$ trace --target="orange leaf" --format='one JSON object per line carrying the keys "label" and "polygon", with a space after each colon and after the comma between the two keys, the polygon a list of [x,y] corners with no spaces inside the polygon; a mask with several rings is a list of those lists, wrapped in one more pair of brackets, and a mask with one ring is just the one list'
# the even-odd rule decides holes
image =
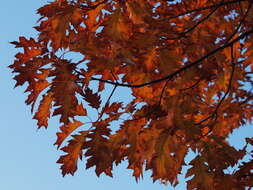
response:
{"label": "orange leaf", "polygon": [[38,110],[35,114],[33,118],[38,120],[38,126],[39,128],[43,126],[46,128],[48,127],[48,118],[50,118],[50,111],[53,99],[52,95],[53,94],[49,92],[48,94],[44,95],[43,96],[43,97],[40,103]]}
{"label": "orange leaf", "polygon": [[82,125],[83,125],[83,123],[77,120],[72,121],[74,122],[70,122],[66,125],[61,126],[60,128],[62,132],[60,132],[56,133],[57,137],[57,140],[54,145],[58,145],[58,149],[59,148],[64,140],[75,130]]}
{"label": "orange leaf", "polygon": [[88,132],[83,131],[78,135],[73,135],[73,139],[70,140],[68,145],[60,149],[63,151],[67,153],[67,154],[62,156],[58,159],[57,163],[62,164],[61,168],[62,172],[63,177],[64,176],[67,174],[69,174],[74,175],[74,174],[77,169],[77,164],[78,158],[82,159],[83,152],[82,154],[83,144],[84,144],[87,133]]}

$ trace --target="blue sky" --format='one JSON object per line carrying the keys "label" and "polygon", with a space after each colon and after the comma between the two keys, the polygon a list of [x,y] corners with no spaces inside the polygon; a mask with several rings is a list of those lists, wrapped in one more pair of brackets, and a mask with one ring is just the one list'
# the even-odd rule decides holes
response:
{"label": "blue sky", "polygon": [[[55,163],[62,152],[57,150],[53,145],[56,139],[56,132],[59,125],[57,120],[50,120],[48,130],[36,130],[36,121],[32,119],[30,108],[24,104],[26,97],[22,88],[13,89],[15,82],[11,79],[12,75],[7,67],[13,62],[16,51],[12,45],[7,42],[17,40],[19,36],[37,36],[34,27],[38,18],[35,10],[48,1],[42,0],[38,1],[32,0],[24,0],[26,1],[15,0],[1,1],[0,14],[1,21],[0,44],[0,67],[1,71],[0,78],[1,83],[0,87],[1,123],[0,144],[1,148],[0,165],[0,179],[0,190],[41,190],[62,189],[60,190],[75,189],[114,190],[126,190],[133,189],[158,190],[173,189],[169,186],[165,186],[158,183],[153,184],[149,172],[144,176],[144,180],[142,180],[137,184],[131,175],[131,171],[126,169],[127,164],[125,163],[113,170],[114,178],[110,178],[103,175],[97,179],[93,169],[85,170],[84,162],[79,164],[79,169],[74,177],[68,176],[62,177],[59,169],[59,165]],[[247,125],[241,129],[237,135],[232,135],[231,141],[238,149],[244,145],[243,137],[252,135],[251,126]],[[185,189],[185,184],[183,183],[174,188],[178,190]]]}

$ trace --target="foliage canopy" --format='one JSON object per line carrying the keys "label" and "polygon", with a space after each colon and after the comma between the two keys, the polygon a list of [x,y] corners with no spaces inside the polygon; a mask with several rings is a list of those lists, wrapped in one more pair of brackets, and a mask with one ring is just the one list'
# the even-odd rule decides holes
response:
{"label": "foliage canopy", "polygon": [[[152,179],[177,185],[177,176],[185,164],[185,157],[190,149],[198,155],[188,164],[192,167],[187,171],[186,177],[192,177],[187,182],[187,189],[242,189],[253,186],[253,161],[240,162],[245,156],[253,154],[247,150],[253,143],[253,138],[247,138],[245,146],[240,150],[235,149],[228,143],[227,138],[230,133],[253,119],[253,108],[252,78],[253,70],[253,11],[252,0],[183,0],[179,1],[165,0],[55,0],[38,9],[38,13],[41,17],[37,27],[38,35],[37,39],[20,37],[18,41],[12,42],[17,48],[23,48],[22,52],[16,54],[16,59],[10,67],[15,74],[16,86],[28,85],[25,91],[29,94],[25,104],[31,105],[32,112],[36,106],[34,117],[38,122],[38,127],[48,127],[48,118],[58,115],[61,123],[55,144],[66,153],[57,161],[61,166],[62,174],[74,174],[77,169],[77,163],[84,155],[87,159],[86,168],[94,167],[98,176],[102,173],[112,177],[113,164],[117,165],[124,160],[128,160],[128,168],[133,170],[133,176],[138,180],[142,175],[144,169],[152,171]],[[123,87],[131,89],[133,98],[128,103],[113,100],[115,92]],[[66,58],[71,51],[82,56],[77,62]],[[93,110],[97,110],[97,119],[89,121],[90,115]],[[104,98],[106,84],[112,87],[111,92]],[[229,173],[226,168],[239,166]],[[62,147],[65,138],[70,138],[67,144]],[[42,99],[36,104],[37,98]]]}

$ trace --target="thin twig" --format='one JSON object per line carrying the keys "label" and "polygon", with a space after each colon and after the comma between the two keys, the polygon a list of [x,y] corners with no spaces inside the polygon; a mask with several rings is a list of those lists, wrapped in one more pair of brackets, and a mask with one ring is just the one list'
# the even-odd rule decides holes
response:
{"label": "thin twig", "polygon": [[202,79],[201,78],[198,80],[192,85],[188,87],[180,89],[178,90],[183,91],[188,90],[194,88],[200,83]]}
{"label": "thin twig", "polygon": [[105,108],[109,103],[109,102],[115,91],[117,87],[117,85],[115,85],[112,91],[105,104],[105,105],[102,110],[100,114],[99,115],[98,119],[96,120],[99,121],[102,117],[104,113],[105,109]]}
{"label": "thin twig", "polygon": [[231,87],[232,87],[232,83],[235,69],[235,65],[233,51],[233,45],[231,45],[231,60],[232,68],[231,75],[230,77],[228,86],[226,91],[220,102],[218,104],[216,108],[215,112],[217,112],[219,108],[227,96],[230,91]]}
{"label": "thin twig", "polygon": [[239,103],[240,106],[244,104],[253,99],[253,95],[248,96],[244,101],[243,101]]}
{"label": "thin twig", "polygon": [[167,80],[164,86],[160,95],[159,104],[160,105],[161,105],[162,97],[163,99],[163,94],[166,88],[169,81]]}
{"label": "thin twig", "polygon": [[226,91],[222,98],[218,103],[215,109],[210,118],[214,119],[213,120],[213,124],[211,125],[210,126],[209,131],[203,136],[207,136],[213,129],[214,124],[218,117],[218,110],[226,98],[230,91],[232,87],[232,83],[234,75],[235,67],[233,48],[233,45],[231,45],[231,60],[232,68],[231,75],[230,77],[228,86]]}
{"label": "thin twig", "polygon": [[197,27],[208,19],[216,10],[220,7],[218,3],[211,12],[206,16],[191,27],[183,32],[182,32],[178,34],[177,33],[178,37],[172,38],[166,38],[169,40],[175,40],[180,38],[185,37],[186,34],[192,31]]}

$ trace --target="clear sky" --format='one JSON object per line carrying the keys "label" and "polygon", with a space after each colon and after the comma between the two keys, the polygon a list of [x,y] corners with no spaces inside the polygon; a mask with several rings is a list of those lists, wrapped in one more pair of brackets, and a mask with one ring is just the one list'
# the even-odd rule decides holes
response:
{"label": "clear sky", "polygon": [[[9,42],[17,40],[19,36],[36,36],[36,32],[33,28],[36,24],[38,17],[35,10],[48,1],[42,0],[27,0],[23,1],[17,0],[4,0],[1,2],[0,13],[1,28],[0,35],[0,91],[0,103],[1,107],[0,112],[1,117],[0,150],[0,190],[60,190],[76,189],[81,190],[87,189],[100,190],[127,190],[131,189],[146,190],[158,190],[173,189],[171,187],[152,182],[149,171],[144,177],[144,180],[140,180],[138,185],[131,175],[131,171],[126,168],[127,164],[125,163],[114,169],[114,179],[103,175],[99,178],[96,177],[93,169],[85,170],[84,162],[81,162],[75,176],[68,176],[62,177],[59,169],[59,165],[55,163],[62,152],[57,150],[53,145],[56,139],[55,133],[59,125],[56,120],[51,120],[48,131],[43,129],[39,130],[36,129],[36,121],[32,119],[30,108],[24,104],[26,97],[22,88],[13,89],[15,83],[7,66],[13,62],[15,53],[17,52]],[[237,148],[241,148],[244,144],[243,137],[248,136],[252,136],[252,126],[247,125],[236,135],[232,135],[230,140]],[[174,189],[181,190],[185,189],[185,184],[183,182]]]}

